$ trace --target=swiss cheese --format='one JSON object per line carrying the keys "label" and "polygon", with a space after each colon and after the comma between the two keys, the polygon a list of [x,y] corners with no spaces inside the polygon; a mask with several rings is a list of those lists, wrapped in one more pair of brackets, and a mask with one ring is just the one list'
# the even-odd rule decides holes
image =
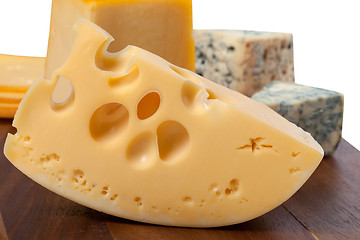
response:
{"label": "swiss cheese", "polygon": [[71,50],[72,43],[75,37],[72,30],[72,26],[78,18],[84,18],[95,23],[110,33],[116,40],[108,47],[111,52],[120,51],[128,45],[134,45],[143,48],[156,54],[162,57],[176,65],[192,70],[195,68],[195,54],[192,23],[192,0],[146,0],[148,1],[139,0],[53,0],[52,4],[51,23],[47,58],[45,76],[50,77],[52,72],[63,64],[66,60]]}
{"label": "swiss cheese", "polygon": [[[149,52],[130,45],[118,53],[107,53],[106,48],[112,39],[110,35],[92,23],[82,20],[76,24],[77,39],[67,61],[51,78],[37,81],[23,98],[12,124],[18,132],[7,136],[4,151],[6,156],[17,168],[43,186],[65,197],[84,205],[113,215],[144,222],[167,225],[199,227],[213,227],[243,222],[259,216],[273,209],[285,201],[300,188],[317,167],[323,156],[323,150],[310,135],[286,120],[266,106],[199,76],[192,72],[178,67]],[[69,90],[59,93],[57,85],[60,81]]]}

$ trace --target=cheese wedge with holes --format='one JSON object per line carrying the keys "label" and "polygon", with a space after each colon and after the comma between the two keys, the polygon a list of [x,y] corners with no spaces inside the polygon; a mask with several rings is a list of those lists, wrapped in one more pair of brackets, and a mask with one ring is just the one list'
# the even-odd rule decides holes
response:
{"label": "cheese wedge with holes", "polygon": [[71,50],[72,43],[75,37],[72,30],[72,26],[78,18],[84,18],[95,23],[110,33],[116,39],[109,47],[109,51],[113,52],[120,51],[128,45],[134,45],[143,48],[160,56],[178,66],[191,70],[195,70],[195,52],[193,36],[192,11],[192,0],[146,0],[148,1],[131,0],[52,0],[52,7],[49,42],[45,74],[46,78],[50,76],[54,70],[61,66],[66,60]]}
{"label": "cheese wedge with holes", "polygon": [[117,216],[144,222],[166,225],[198,227],[215,227],[243,222],[257,217],[273,209],[285,201],[300,188],[317,167],[323,156],[323,150],[310,135],[285,119],[263,104],[256,102],[241,94],[216,84],[189,71],[178,67],[151,53],[131,45],[119,52],[110,54],[105,50],[112,39],[110,35],[92,23],[82,20],[76,24],[77,38],[72,51],[64,66],[54,72],[51,79],[38,80],[31,88],[21,102],[13,123],[18,133],[8,135],[4,150],[6,157],[25,174],[43,186],[67,198],[94,209]]}

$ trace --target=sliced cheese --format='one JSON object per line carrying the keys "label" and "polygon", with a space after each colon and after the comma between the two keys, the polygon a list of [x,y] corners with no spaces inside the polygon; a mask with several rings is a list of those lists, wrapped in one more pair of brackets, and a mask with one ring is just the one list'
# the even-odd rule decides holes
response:
{"label": "sliced cheese", "polygon": [[[243,222],[259,216],[275,208],[293,195],[311,175],[323,157],[323,150],[310,135],[286,120],[266,106],[199,76],[190,71],[175,66],[161,58],[137,47],[130,46],[118,53],[112,54],[105,51],[112,37],[96,25],[81,20],[76,26],[78,38],[70,55],[64,66],[56,71],[50,80],[45,79],[37,81],[22,100],[13,123],[17,130],[16,135],[8,134],[4,150],[6,156],[17,168],[43,186],[65,197],[84,205],[113,215],[144,222],[167,225],[199,227],[213,227]],[[68,90],[59,94],[57,84],[60,80]],[[56,95],[56,102],[51,98]]]}
{"label": "sliced cheese", "polygon": [[44,69],[45,59],[40,57],[32,57],[20,56],[6,55],[0,54],[0,92],[20,92],[24,93],[28,90],[32,83],[43,75]]}
{"label": "sliced cheese", "polygon": [[18,108],[18,104],[16,103],[0,103],[0,118],[13,118]]}
{"label": "sliced cheese", "polygon": [[26,93],[18,92],[0,92],[0,103],[10,103],[19,104],[21,100],[25,94]]}
{"label": "sliced cheese", "polygon": [[195,68],[195,54],[194,43],[192,33],[192,0],[150,0],[146,1],[120,0],[53,0],[52,4],[51,23],[48,52],[47,57],[45,76],[50,79],[51,73],[65,62],[71,50],[72,43],[75,37],[71,27],[78,18],[85,18],[97,24],[109,32],[116,39],[109,47],[109,51],[114,52],[120,51],[128,45],[134,45],[145,49],[154,53],[179,66],[192,70]]}
{"label": "sliced cheese", "polygon": [[12,118],[14,115],[22,98],[33,82],[42,76],[44,71],[45,59],[40,57],[32,57],[22,56],[6,55],[0,54],[0,118]]}

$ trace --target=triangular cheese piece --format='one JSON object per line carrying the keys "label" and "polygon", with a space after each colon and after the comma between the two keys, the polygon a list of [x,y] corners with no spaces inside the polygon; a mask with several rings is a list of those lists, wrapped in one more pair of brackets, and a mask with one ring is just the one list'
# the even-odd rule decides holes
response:
{"label": "triangular cheese piece", "polygon": [[144,222],[167,225],[199,227],[212,227],[244,222],[268,212],[288,199],[311,175],[323,157],[323,151],[310,135],[286,120],[266,106],[203,78],[189,71],[177,67],[142,49],[130,46],[118,53],[112,54],[105,51],[112,37],[94,24],[82,20],[77,23],[76,28],[78,35],[73,51],[64,66],[55,72],[51,80],[41,79],[33,85],[21,102],[13,124],[18,129],[15,135],[9,134],[5,146],[5,154],[14,165],[31,178],[45,187],[65,197],[84,205],[113,215]]}

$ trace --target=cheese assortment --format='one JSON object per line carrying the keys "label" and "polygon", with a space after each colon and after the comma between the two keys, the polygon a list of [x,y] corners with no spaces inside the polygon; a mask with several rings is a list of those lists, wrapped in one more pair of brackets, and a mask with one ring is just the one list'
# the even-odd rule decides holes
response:
{"label": "cheese assortment", "polygon": [[18,105],[24,95],[34,81],[42,76],[44,69],[45,58],[7,55],[0,54],[0,117],[7,118],[12,118],[14,115],[18,107]]}
{"label": "cheese assortment", "polygon": [[5,155],[18,169],[43,186],[65,197],[84,205],[109,214],[139,221],[165,225],[199,227],[213,227],[243,222],[259,216],[273,209],[285,201],[300,188],[317,167],[323,156],[323,149],[311,136],[264,105],[182,68],[176,66],[153,54],[138,47],[130,46],[117,53],[110,53],[106,50],[112,39],[109,34],[94,24],[81,19],[75,26],[77,38],[69,55],[62,67],[55,71],[50,79],[41,79],[35,82],[23,99],[15,116],[13,125],[17,130],[16,134],[7,136],[4,149]]}
{"label": "cheese assortment", "polygon": [[[72,20],[64,23],[63,19],[59,20],[64,11],[78,11],[83,8],[91,12],[89,19],[105,27],[119,39],[110,45],[111,51],[118,51],[127,45],[121,42],[131,42],[131,45],[138,45],[147,47],[156,53],[160,51],[169,52],[173,59],[188,58],[181,60],[174,60],[189,69],[196,67],[196,72],[201,75],[220,84],[249,96],[274,79],[284,81],[294,81],[293,61],[292,38],[291,34],[281,33],[268,33],[252,31],[229,31],[207,30],[194,30],[194,35],[196,55],[195,64],[193,58],[194,48],[191,37],[187,37],[186,49],[185,53],[177,47],[172,51],[180,50],[176,53],[164,48],[169,44],[163,44],[157,49],[153,46],[146,46],[148,39],[142,36],[130,39],[131,35],[122,33],[117,27],[113,21],[109,22],[100,21],[98,15],[105,16],[104,10],[98,9],[106,8],[106,4],[99,1],[90,1],[79,5],[75,1],[55,0],[53,4],[52,17],[47,64],[48,77],[52,71],[61,65],[70,50],[74,36],[70,25],[80,16],[74,15]],[[19,57],[14,59],[20,64],[25,60],[35,65],[35,70],[27,68],[17,73],[18,77],[30,76],[27,80],[29,86],[37,78],[43,74],[42,68],[46,58],[33,58]],[[118,11],[114,11],[115,18],[120,18],[126,15]],[[185,28],[187,33],[192,27],[189,19]],[[165,37],[157,42],[164,41],[168,43],[170,41]],[[150,27],[143,27],[144,35]],[[158,39],[163,32],[156,31]],[[191,5],[187,5],[187,11],[191,12]],[[115,5],[121,9],[124,3]],[[90,11],[92,5],[98,6]]]}
{"label": "cheese assortment", "polygon": [[343,95],[340,93],[323,89],[292,83],[276,82],[272,82],[267,85],[260,91],[251,98],[265,104],[287,119],[311,134],[323,148],[326,156],[332,154],[336,149],[341,139],[343,117],[344,99]]}
{"label": "cheese assortment", "polygon": [[192,0],[149,0],[145,1],[121,0],[52,0],[52,6],[49,41],[45,75],[48,79],[54,70],[61,66],[65,61],[70,53],[75,36],[72,30],[73,25],[77,19],[84,18],[95,23],[110,33],[116,39],[109,47],[109,51],[116,52],[121,50],[130,44],[140,47],[152,52],[181,67],[194,70],[194,60],[195,62],[192,17]]}
{"label": "cheese assortment", "polygon": [[291,34],[249,31],[219,30],[194,30],[194,35],[196,50],[196,73],[224,86],[237,91],[250,97],[268,83],[275,80],[287,82],[294,82],[293,42]]}

